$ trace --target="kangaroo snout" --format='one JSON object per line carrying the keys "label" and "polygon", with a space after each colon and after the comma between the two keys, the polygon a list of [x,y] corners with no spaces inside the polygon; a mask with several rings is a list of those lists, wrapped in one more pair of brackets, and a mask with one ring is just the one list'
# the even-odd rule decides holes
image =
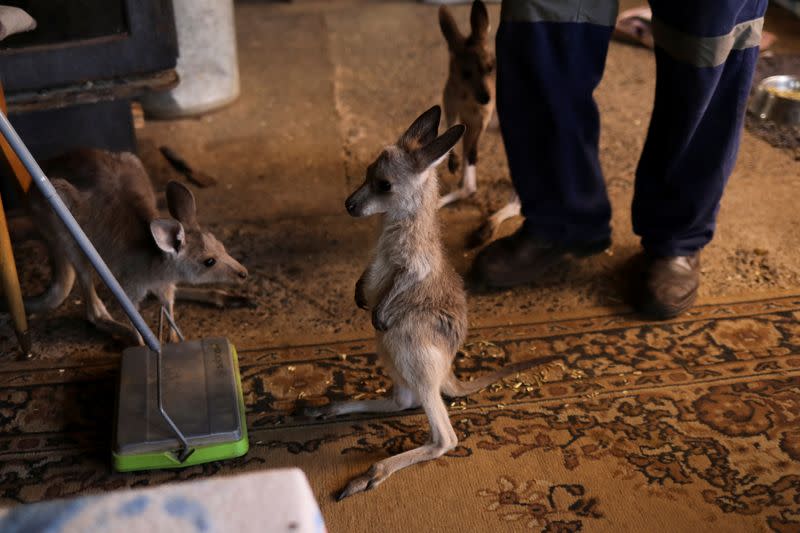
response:
{"label": "kangaroo snout", "polygon": [[348,213],[352,216],[357,216],[357,202],[353,198],[351,195],[345,202],[345,207]]}
{"label": "kangaroo snout", "polygon": [[247,268],[240,263],[236,260],[229,256],[229,260],[224,261],[226,266],[230,269],[228,272],[228,276],[232,276],[228,279],[230,279],[234,277],[239,279],[232,279],[232,281],[242,281],[248,278],[249,273]]}
{"label": "kangaroo snout", "polygon": [[361,217],[367,215],[368,205],[370,202],[369,188],[367,184],[364,184],[357,189],[349,196],[345,202],[345,207],[348,213],[353,217]]}
{"label": "kangaroo snout", "polygon": [[379,200],[371,190],[371,185],[369,179],[366,179],[356,190],[352,192],[345,202],[345,207],[348,213],[353,217],[359,218],[372,215],[382,211],[377,204]]}

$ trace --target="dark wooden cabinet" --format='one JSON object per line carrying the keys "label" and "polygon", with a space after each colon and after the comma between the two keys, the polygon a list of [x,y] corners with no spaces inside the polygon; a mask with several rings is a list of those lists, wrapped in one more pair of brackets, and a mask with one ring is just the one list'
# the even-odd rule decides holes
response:
{"label": "dark wooden cabinet", "polygon": [[[177,83],[175,68],[178,52],[177,40],[171,0],[2,0],[3,4],[21,7],[37,20],[37,28],[29,32],[13,35],[0,42],[0,75],[8,102],[10,120],[35,157],[42,160],[79,147],[93,147],[118,151],[122,150],[135,151],[136,143],[130,109],[131,99],[145,91],[169,88]],[[0,188],[7,204],[14,204],[16,196],[10,180],[2,180]],[[0,164],[0,177],[6,173]]]}
{"label": "dark wooden cabinet", "polygon": [[178,50],[171,0],[4,0],[5,4],[23,8],[37,20],[38,27],[34,31],[12,36],[0,43],[0,76],[8,93],[40,90],[120,77],[127,77],[171,69],[175,67]]}

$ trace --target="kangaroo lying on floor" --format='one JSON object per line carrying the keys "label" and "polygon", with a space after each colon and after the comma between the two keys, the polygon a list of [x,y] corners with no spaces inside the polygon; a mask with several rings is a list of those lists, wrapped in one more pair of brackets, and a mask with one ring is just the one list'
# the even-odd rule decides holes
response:
{"label": "kangaroo lying on floor", "polygon": [[356,284],[355,299],[359,307],[372,310],[372,323],[377,331],[378,354],[394,384],[392,398],[347,402],[305,411],[310,416],[323,417],[360,412],[392,412],[422,406],[432,428],[430,441],[424,445],[378,462],[364,474],[353,479],[340,495],[339,499],[374,488],[395,472],[410,465],[439,457],[456,446],[458,439],[451,425],[442,396],[457,397],[473,393],[503,377],[535,365],[551,361],[554,357],[512,365],[468,383],[459,382],[450,366],[467,333],[467,305],[462,280],[448,263],[443,252],[437,215],[439,195],[436,168],[464,133],[464,125],[455,125],[437,137],[441,111],[438,105],[421,114],[395,145],[386,147],[368,169],[365,181],[346,201],[347,212],[356,217],[383,214],[383,227],[373,260]]}
{"label": "kangaroo lying on floor", "polygon": [[[476,167],[478,159],[478,142],[490,121],[495,105],[495,58],[488,45],[489,21],[488,12],[482,0],[475,0],[472,5],[470,17],[470,35],[462,35],[449,9],[442,5],[439,10],[439,24],[449,48],[449,72],[443,96],[445,115],[448,126],[459,120],[466,125],[463,146],[464,165],[460,187],[440,198],[440,207],[468,197],[477,191]],[[469,247],[481,245],[493,239],[503,221],[520,214],[520,202],[515,193],[507,204],[489,217],[486,221],[470,238]],[[457,154],[452,150],[447,164],[450,172],[456,172],[460,163]]]}
{"label": "kangaroo lying on floor", "polygon": [[[148,294],[154,294],[171,315],[176,295],[191,300],[219,303],[221,291],[193,288],[176,290],[176,284],[231,283],[247,278],[247,270],[227,253],[222,243],[198,225],[194,196],[184,185],[173,181],[167,185],[166,194],[169,211],[173,218],[161,218],[156,207],[156,198],[149,178],[140,160],[132,153],[114,153],[98,150],[79,150],[47,162],[43,168],[60,196],[130,298],[137,307]],[[84,294],[87,319],[99,329],[127,343],[142,344],[142,339],[135,329],[112,318],[95,291],[93,269],[53,211],[38,191],[31,189],[29,205],[33,220],[17,221],[11,228],[36,227],[48,246],[53,272],[50,286],[43,294],[25,301],[26,310],[33,313],[53,310],[61,305],[72,289],[76,275]]]}

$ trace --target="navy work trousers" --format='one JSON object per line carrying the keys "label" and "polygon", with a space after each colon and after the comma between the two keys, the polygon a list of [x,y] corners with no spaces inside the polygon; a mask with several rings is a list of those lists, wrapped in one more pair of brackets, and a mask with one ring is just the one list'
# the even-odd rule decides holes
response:
{"label": "navy work trousers", "polygon": [[[699,250],[712,239],[720,200],[736,158],[747,98],[758,53],[758,40],[767,0],[651,0],[655,41],[656,81],[654,109],[636,173],[632,214],[634,230],[649,253],[660,256],[688,255]],[[568,244],[609,238],[611,210],[598,156],[599,114],[592,93],[602,78],[613,22],[583,21],[592,18],[540,11],[533,15],[515,13],[513,7],[536,8],[536,0],[504,0],[503,17],[497,33],[497,108],[513,182],[521,201],[525,230],[547,241]]]}

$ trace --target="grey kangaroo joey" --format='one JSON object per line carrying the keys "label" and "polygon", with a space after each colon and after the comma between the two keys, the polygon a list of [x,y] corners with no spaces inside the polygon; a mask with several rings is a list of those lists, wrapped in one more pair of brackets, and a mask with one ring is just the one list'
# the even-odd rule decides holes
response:
{"label": "grey kangaroo joey", "polygon": [[467,383],[458,380],[452,372],[452,363],[467,334],[467,302],[462,280],[448,262],[442,246],[438,217],[439,187],[436,168],[465,133],[464,125],[454,125],[438,136],[441,108],[437,105],[419,116],[395,144],[385,147],[367,170],[365,181],[346,201],[346,210],[354,217],[382,215],[382,229],[371,262],[356,284],[355,299],[358,306],[371,312],[376,334],[379,360],[393,381],[392,396],[382,399],[343,402],[306,410],[307,416],[328,417],[350,413],[393,412],[422,407],[429,421],[432,435],[426,444],[375,463],[367,472],[353,479],[339,495],[341,499],[376,487],[394,473],[410,465],[438,458],[456,446],[458,439],[452,427],[442,395],[458,397],[470,394],[512,373],[555,359],[551,358],[511,365]]}
{"label": "grey kangaroo joey", "polygon": [[[448,46],[449,54],[448,76],[443,96],[446,121],[449,126],[459,120],[467,127],[463,142],[463,157],[467,162],[462,167],[460,186],[442,197],[438,204],[442,207],[471,196],[477,189],[476,167],[478,160],[478,144],[492,117],[495,105],[495,57],[489,48],[488,37],[490,24],[488,12],[482,0],[474,0],[470,15],[470,33],[466,36],[461,33],[450,10],[442,5],[439,10],[439,24]],[[476,247],[488,242],[496,237],[500,226],[505,220],[520,215],[520,202],[515,193],[505,206],[489,216],[479,228],[469,237],[468,247]],[[448,169],[454,174],[462,164],[454,150],[449,156]]]}
{"label": "grey kangaroo joey", "polygon": [[[46,162],[42,167],[56,190],[136,307],[151,293],[172,315],[175,298],[222,306],[238,298],[216,289],[195,287],[178,288],[176,284],[197,285],[212,283],[235,284],[247,278],[248,270],[228,254],[223,244],[197,222],[195,197],[186,186],[174,181],[167,183],[166,196],[170,219],[159,214],[152,184],[141,161],[132,153],[116,153],[92,149],[80,149]],[[86,319],[100,330],[127,344],[142,344],[141,336],[131,325],[117,321],[109,313],[95,290],[93,268],[44,198],[35,189],[29,195],[30,220],[16,220],[12,227],[35,229],[48,248],[53,274],[48,288],[41,295],[25,300],[26,310],[32,313],[52,311],[60,306],[72,291],[76,276],[84,295]]]}

